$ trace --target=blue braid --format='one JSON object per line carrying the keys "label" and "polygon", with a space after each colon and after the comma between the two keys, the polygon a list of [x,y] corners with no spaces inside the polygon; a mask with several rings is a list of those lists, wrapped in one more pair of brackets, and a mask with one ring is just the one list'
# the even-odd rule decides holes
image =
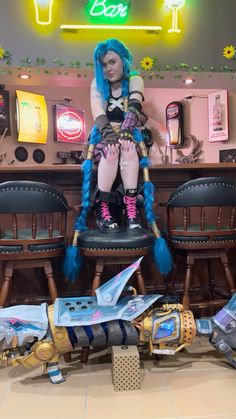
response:
{"label": "blue braid", "polygon": [[[82,193],[82,209],[80,213],[75,222],[75,229],[81,232],[86,230],[87,228],[86,224],[87,216],[90,206],[90,196],[91,182],[93,167],[93,163],[92,159],[86,159],[82,165],[83,178]],[[97,127],[95,125],[89,138],[89,144],[93,144],[96,145],[101,139],[101,135]]]}

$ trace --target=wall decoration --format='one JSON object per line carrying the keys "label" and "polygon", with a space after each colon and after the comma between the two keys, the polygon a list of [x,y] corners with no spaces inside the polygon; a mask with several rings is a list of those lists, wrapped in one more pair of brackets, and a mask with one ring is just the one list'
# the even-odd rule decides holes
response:
{"label": "wall decoration", "polygon": [[54,137],[55,141],[66,143],[74,143],[85,144],[85,116],[84,111],[76,109],[76,108],[64,105],[60,105],[56,104],[57,105],[53,105],[53,110],[54,132]]}
{"label": "wall decoration", "polygon": [[[11,135],[10,122],[10,117],[9,98],[9,92],[5,90],[1,90],[0,88],[0,134],[9,135]],[[5,86],[3,85],[2,85],[3,87]]]}
{"label": "wall decoration", "polygon": [[26,148],[21,146],[20,146],[15,149],[15,156],[18,161],[23,162],[27,160],[28,156],[28,152]]}
{"label": "wall decoration", "polygon": [[189,154],[185,154],[179,149],[176,150],[176,153],[177,157],[175,161],[181,164],[185,164],[196,163],[201,159],[203,151],[202,148],[203,141],[198,140],[195,136],[191,135],[190,135],[185,138],[184,148],[185,147],[189,147]]}
{"label": "wall decoration", "polygon": [[183,106],[181,102],[172,102],[167,105],[166,110],[166,123],[168,147],[175,148],[181,147],[182,146],[184,142],[183,125]]}
{"label": "wall decoration", "polygon": [[219,150],[219,162],[222,163],[236,163],[236,149],[226,149],[222,150]]}
{"label": "wall decoration", "polygon": [[18,140],[19,142],[38,143],[45,144],[47,139],[48,125],[48,115],[47,108],[44,96],[38,94],[16,90],[17,108],[17,122]]}
{"label": "wall decoration", "polygon": [[35,149],[33,152],[33,158],[35,162],[40,164],[44,162],[45,158],[45,154],[43,150],[39,149]]}
{"label": "wall decoration", "polygon": [[208,115],[209,137],[209,142],[223,141],[228,140],[229,136],[228,131],[228,94],[227,90],[218,90],[220,91],[213,92],[208,94]]}

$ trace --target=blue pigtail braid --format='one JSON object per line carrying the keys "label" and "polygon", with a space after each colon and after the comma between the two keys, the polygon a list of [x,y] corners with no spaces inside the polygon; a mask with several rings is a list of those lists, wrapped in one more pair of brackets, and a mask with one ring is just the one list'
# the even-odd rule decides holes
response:
{"label": "blue pigtail braid", "polygon": [[[93,167],[93,151],[91,152],[88,148],[87,159],[83,162],[82,167],[83,176],[82,193],[82,209],[80,214],[77,218],[75,222],[75,230],[82,232],[87,229],[86,224],[87,215],[89,210],[90,204],[90,196],[91,182]],[[101,140],[101,135],[97,127],[95,125],[89,138],[89,144],[93,150],[95,145]]]}

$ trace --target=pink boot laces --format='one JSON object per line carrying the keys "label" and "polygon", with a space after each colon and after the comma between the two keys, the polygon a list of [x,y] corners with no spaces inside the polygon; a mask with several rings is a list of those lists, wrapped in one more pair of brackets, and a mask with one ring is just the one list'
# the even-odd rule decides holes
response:
{"label": "pink boot laces", "polygon": [[106,202],[101,201],[100,204],[101,208],[101,212],[102,216],[106,221],[110,221],[112,217],[111,216],[109,209],[108,203]]}
{"label": "pink boot laces", "polygon": [[136,197],[132,197],[124,196],[124,202],[127,206],[126,211],[127,209],[127,215],[129,219],[133,219],[136,218],[137,214],[136,201]]}

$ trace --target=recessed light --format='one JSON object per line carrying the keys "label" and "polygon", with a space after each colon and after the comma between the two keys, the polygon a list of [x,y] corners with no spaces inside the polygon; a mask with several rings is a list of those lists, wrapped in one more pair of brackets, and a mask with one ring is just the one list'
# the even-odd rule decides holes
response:
{"label": "recessed light", "polygon": [[184,83],[188,85],[193,83],[194,81],[195,83],[195,80],[191,78],[186,78],[188,79],[183,80],[183,84]]}
{"label": "recessed light", "polygon": [[31,75],[27,74],[19,74],[18,77],[22,79],[26,79],[24,80],[31,78]]}

